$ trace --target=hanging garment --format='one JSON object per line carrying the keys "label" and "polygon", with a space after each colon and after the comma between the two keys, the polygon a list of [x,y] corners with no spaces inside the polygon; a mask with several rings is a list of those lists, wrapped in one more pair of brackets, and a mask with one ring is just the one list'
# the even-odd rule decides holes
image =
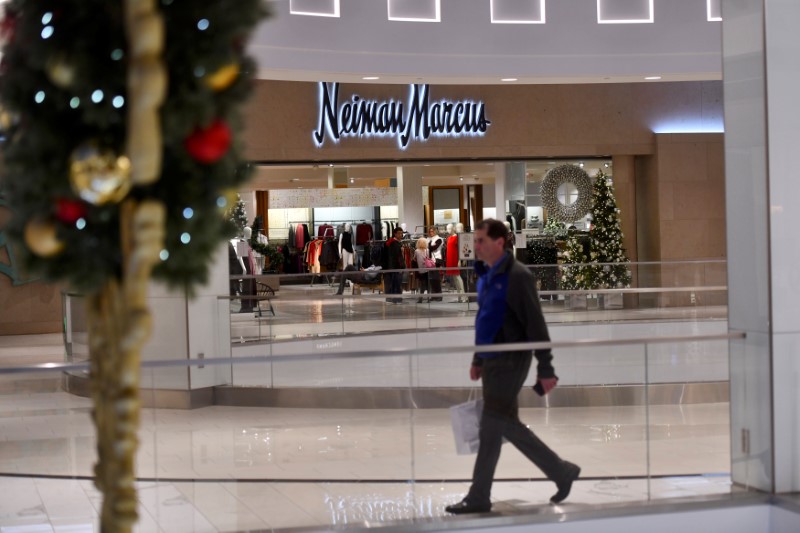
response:
{"label": "hanging garment", "polygon": [[299,250],[304,250],[306,245],[310,239],[305,239],[305,234],[303,230],[303,224],[297,224],[295,230],[295,247]]}
{"label": "hanging garment", "polygon": [[290,223],[288,230],[288,237],[287,241],[288,245],[292,247],[296,247],[295,234],[295,228]]}
{"label": "hanging garment", "polygon": [[[448,267],[459,267],[458,240],[458,235],[450,235],[447,240],[446,265]],[[456,268],[449,268],[446,273],[449,276],[458,276],[460,271]]]}
{"label": "hanging garment", "polygon": [[318,237],[334,237],[334,229],[332,225],[328,224],[324,224],[319,226],[318,231]]}
{"label": "hanging garment", "polygon": [[336,266],[339,260],[338,246],[334,240],[325,240],[321,246],[322,250],[320,254],[319,262],[328,270],[336,270]]}
{"label": "hanging garment", "polygon": [[371,225],[365,223],[361,223],[356,226],[356,244],[361,245],[366,244],[368,241],[373,239],[373,229]]}
{"label": "hanging garment", "polygon": [[306,262],[308,265],[310,272],[316,273],[320,273],[320,260],[319,260],[322,248],[322,240],[313,240],[309,244],[306,255]]}
{"label": "hanging garment", "polygon": [[308,224],[302,224],[302,228],[304,236],[305,242],[310,242],[312,239],[311,235],[309,232],[309,228]]}

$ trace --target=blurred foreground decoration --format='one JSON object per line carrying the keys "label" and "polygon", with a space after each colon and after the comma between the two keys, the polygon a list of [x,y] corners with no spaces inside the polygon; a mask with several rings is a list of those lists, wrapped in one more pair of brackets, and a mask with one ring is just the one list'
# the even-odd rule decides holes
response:
{"label": "blurred foreground decoration", "polygon": [[19,263],[27,274],[65,283],[88,295],[92,392],[98,439],[98,462],[95,469],[96,484],[102,492],[101,531],[129,532],[137,520],[134,464],[138,445],[140,350],[150,335],[151,319],[146,303],[150,277],[187,291],[207,280],[210,260],[235,230],[223,214],[231,194],[249,175],[237,133],[242,131],[241,106],[250,90],[255,66],[243,52],[248,36],[265,14],[261,0],[237,0],[235,10],[224,0],[197,0],[190,2],[143,0],[12,0],[6,4],[0,31],[3,47],[0,86],[0,116],[4,132],[2,185],[13,214],[5,230],[20,251]]}

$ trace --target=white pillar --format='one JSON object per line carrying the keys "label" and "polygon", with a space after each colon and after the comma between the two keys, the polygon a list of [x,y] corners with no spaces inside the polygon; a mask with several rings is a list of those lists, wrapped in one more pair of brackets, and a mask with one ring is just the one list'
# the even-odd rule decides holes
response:
{"label": "white pillar", "polygon": [[796,59],[800,53],[800,40],[796,35],[796,21],[800,19],[800,2],[789,0],[753,0],[723,0],[723,52],[725,127],[729,328],[746,332],[747,340],[731,342],[730,362],[732,479],[736,483],[778,493],[800,491],[800,315],[796,309],[800,296],[800,249],[797,245],[795,223],[800,217],[800,182],[796,177],[796,129],[800,119],[800,108],[797,104],[796,88],[800,80]]}
{"label": "white pillar", "polygon": [[[142,349],[142,361],[160,360],[225,358],[230,356],[230,301],[217,297],[228,294],[229,284],[227,243],[223,243],[215,250],[210,267],[209,282],[195,289],[195,297],[190,299],[183,290],[171,289],[160,283],[151,283],[148,298],[148,305],[153,317],[153,329],[151,337]],[[143,371],[141,382],[143,388],[161,389],[175,391],[188,391],[230,383],[230,368],[223,365],[210,365],[203,367],[170,367]]]}
{"label": "white pillar", "polygon": [[506,192],[507,168],[505,163],[495,163],[495,196],[496,218],[501,221],[505,220],[506,206]]}
{"label": "white pillar", "polygon": [[424,221],[422,191],[422,187],[423,167],[397,167],[398,222],[406,224],[409,232],[425,232],[423,227]]}

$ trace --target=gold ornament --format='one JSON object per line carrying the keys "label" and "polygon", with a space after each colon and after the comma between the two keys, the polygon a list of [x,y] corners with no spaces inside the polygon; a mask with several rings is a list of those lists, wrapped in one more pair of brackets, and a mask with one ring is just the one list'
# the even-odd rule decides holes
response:
{"label": "gold ornament", "polygon": [[231,63],[220,68],[216,71],[205,78],[205,83],[213,90],[218,92],[227,89],[238,77],[240,73],[240,65],[237,63]]}
{"label": "gold ornament", "polygon": [[95,205],[102,205],[110,202],[118,203],[126,196],[131,187],[131,162],[126,156],[119,156],[110,150],[106,149],[101,149],[92,141],[81,145],[73,151],[71,158],[70,173],[70,182],[74,191],[84,200]]}
{"label": "gold ornament", "polygon": [[53,58],[48,61],[46,65],[46,71],[49,78],[54,85],[63,89],[71,87],[75,79],[75,70],[74,65],[69,62],[66,57],[62,55]]}
{"label": "gold ornament", "polygon": [[52,257],[58,254],[64,249],[65,243],[58,238],[55,224],[53,222],[39,219],[28,221],[24,231],[24,239],[29,249],[35,254],[44,258]]}
{"label": "gold ornament", "polygon": [[7,131],[11,127],[14,122],[14,118],[12,114],[6,110],[4,106],[0,105],[0,131]]}
{"label": "gold ornament", "polygon": [[233,188],[229,188],[221,191],[219,196],[225,199],[225,205],[219,206],[221,211],[225,211],[235,206],[238,200],[238,193],[237,189]]}

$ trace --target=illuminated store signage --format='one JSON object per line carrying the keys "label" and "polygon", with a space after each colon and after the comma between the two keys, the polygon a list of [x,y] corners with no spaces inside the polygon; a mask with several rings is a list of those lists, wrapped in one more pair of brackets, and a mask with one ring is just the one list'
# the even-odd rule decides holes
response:
{"label": "illuminated store signage", "polygon": [[425,141],[432,137],[484,136],[491,121],[486,119],[484,103],[470,100],[452,101],[446,99],[431,102],[429,95],[429,85],[411,84],[407,103],[393,100],[385,101],[363,99],[355,94],[340,104],[339,97],[339,83],[329,83],[319,82],[319,111],[318,126],[312,135],[318,147],[322,146],[326,137],[336,143],[343,137],[371,138],[376,137],[395,137],[401,149],[405,149],[412,140]]}

